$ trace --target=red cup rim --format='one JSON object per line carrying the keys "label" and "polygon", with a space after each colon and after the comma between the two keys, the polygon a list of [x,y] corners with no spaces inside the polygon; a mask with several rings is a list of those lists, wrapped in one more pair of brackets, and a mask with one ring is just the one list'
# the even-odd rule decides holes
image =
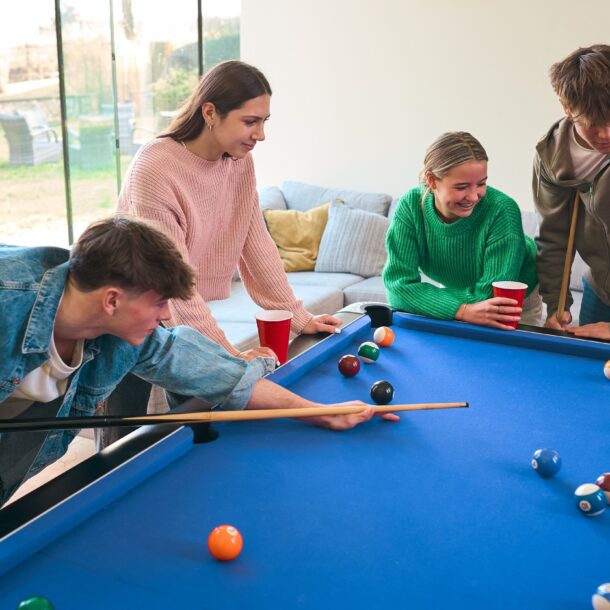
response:
{"label": "red cup rim", "polygon": [[528,288],[528,285],[524,283],[516,281],[496,281],[492,283],[493,287],[506,290],[523,290]]}
{"label": "red cup rim", "polygon": [[294,313],[287,310],[263,310],[255,314],[255,319],[265,322],[284,321],[294,318]]}

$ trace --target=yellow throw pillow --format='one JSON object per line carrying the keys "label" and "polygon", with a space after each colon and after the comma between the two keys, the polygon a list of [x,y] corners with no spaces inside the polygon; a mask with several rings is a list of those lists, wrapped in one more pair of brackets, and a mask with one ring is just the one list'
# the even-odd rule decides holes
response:
{"label": "yellow throw pillow", "polygon": [[327,223],[330,203],[329,202],[304,212],[296,210],[275,210],[267,209],[263,212],[268,231],[276,244],[286,272],[299,271],[310,271],[314,269],[322,236]]}

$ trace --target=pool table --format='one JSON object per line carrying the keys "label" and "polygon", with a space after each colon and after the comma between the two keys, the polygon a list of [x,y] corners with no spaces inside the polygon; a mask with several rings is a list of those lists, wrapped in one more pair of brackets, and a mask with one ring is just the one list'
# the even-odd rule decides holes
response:
{"label": "pool table", "polygon": [[[220,437],[212,442],[195,444],[189,427],[173,428],[49,508],[0,534],[0,608],[15,608],[22,598],[35,594],[47,596],[58,610],[129,608],[291,609],[456,608],[474,610],[583,610],[591,607],[591,595],[599,584],[610,581],[610,509],[596,518],[580,514],[573,497],[574,488],[610,470],[610,381],[603,376],[603,365],[610,357],[609,344],[523,330],[509,332],[394,313],[395,342],[352,378],[345,378],[337,371],[337,360],[373,337],[369,319],[363,316],[278,369],[269,378],[312,399],[327,402],[369,398],[371,383],[382,378],[395,385],[395,403],[468,401],[470,408],[404,413],[397,424],[376,419],[347,432],[336,433],[288,419],[215,425]],[[206,550],[207,535],[215,526],[228,522],[243,533],[244,552],[233,562],[217,562]],[[542,479],[529,465],[534,449],[552,446],[562,455],[563,467],[554,478]],[[5,524],[32,509],[20,500],[0,512]]]}

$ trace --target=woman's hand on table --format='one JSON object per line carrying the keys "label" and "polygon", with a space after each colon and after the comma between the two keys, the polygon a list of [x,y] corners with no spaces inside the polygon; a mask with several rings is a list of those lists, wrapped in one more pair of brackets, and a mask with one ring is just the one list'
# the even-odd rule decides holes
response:
{"label": "woman's hand on table", "polygon": [[342,324],[341,320],[333,316],[326,314],[322,314],[311,317],[312,318],[305,326],[302,331],[303,334],[314,334],[322,332],[326,332],[331,334],[340,332],[340,328]]}
{"label": "woman's hand on table", "polygon": [[489,299],[475,303],[467,304],[462,304],[456,315],[456,319],[473,324],[491,327],[506,330],[515,330],[509,323],[519,321],[522,312],[522,308],[517,306],[517,301],[506,297],[493,297]]}

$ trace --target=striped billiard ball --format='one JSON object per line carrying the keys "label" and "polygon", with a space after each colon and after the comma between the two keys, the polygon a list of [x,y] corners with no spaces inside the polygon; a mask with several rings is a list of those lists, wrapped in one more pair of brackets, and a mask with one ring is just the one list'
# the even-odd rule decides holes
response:
{"label": "striped billiard ball", "polygon": [[610,583],[606,583],[599,586],[596,592],[592,598],[592,606],[594,610],[610,610]]}
{"label": "striped billiard ball", "polygon": [[575,491],[576,505],[582,513],[588,516],[595,516],[599,515],[605,510],[606,504],[606,498],[603,491],[595,484],[588,483],[579,486]]}
{"label": "striped billiard ball", "polygon": [[366,363],[370,363],[374,362],[378,359],[380,352],[379,347],[373,342],[368,341],[361,344],[358,349],[358,354],[362,360]]}
{"label": "striped billiard ball", "polygon": [[376,329],[374,333],[373,338],[375,343],[382,347],[389,347],[394,341],[395,335],[392,329],[386,326],[383,326]]}
{"label": "striped billiard ball", "polygon": [[561,458],[556,450],[546,448],[535,450],[531,460],[531,467],[543,478],[549,478],[555,475],[561,468]]}

